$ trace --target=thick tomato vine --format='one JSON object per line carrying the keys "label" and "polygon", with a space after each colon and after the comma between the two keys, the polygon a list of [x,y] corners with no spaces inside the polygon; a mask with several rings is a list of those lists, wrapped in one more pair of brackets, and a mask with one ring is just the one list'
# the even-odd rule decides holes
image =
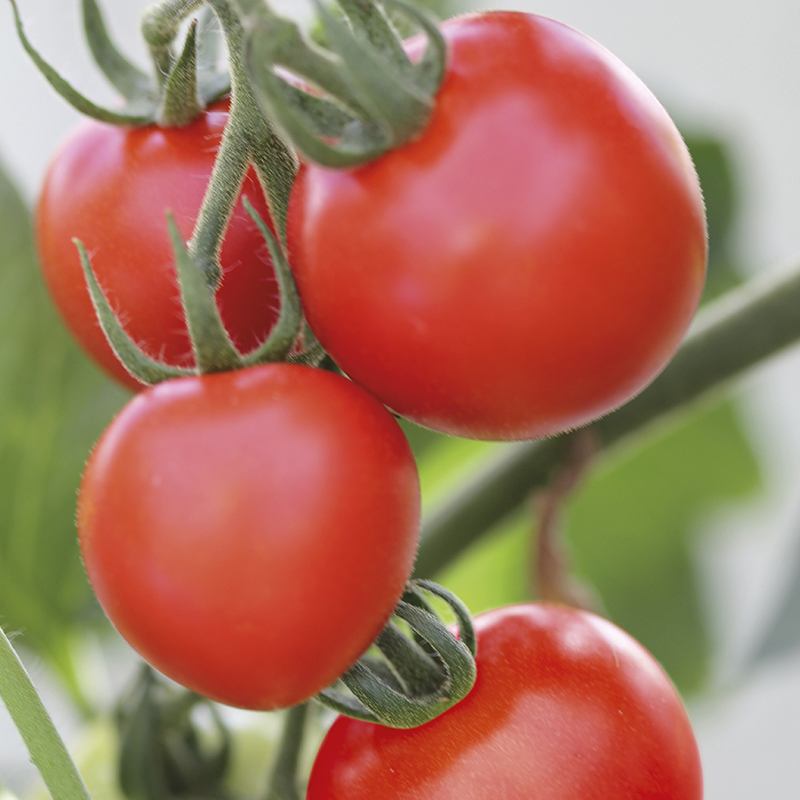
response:
{"label": "thick tomato vine", "polygon": [[556,606],[518,606],[491,612],[478,617],[478,680],[471,694],[457,706],[421,728],[400,732],[344,718],[338,719],[326,737],[313,769],[307,800],[482,800],[487,797],[522,800],[702,800],[702,776],[697,747],[687,715],[671,682],[653,659],[640,645],[612,624],[584,612]]}
{"label": "thick tomato vine", "polygon": [[[78,238],[87,246],[96,276],[131,337],[150,355],[182,367],[194,363],[181,305],[165,214],[171,210],[184,237],[190,238],[211,174],[228,115],[226,103],[218,104],[204,112],[193,122],[184,128],[128,128],[92,121],[84,122],[57,153],[48,169],[36,215],[38,244],[46,281],[65,322],[84,348],[104,369],[130,388],[142,388],[119,363],[99,326],[86,286],[73,238]],[[278,293],[271,262],[259,230],[241,204],[237,202],[221,253],[223,279],[217,297],[223,320],[236,345],[245,352],[263,340],[276,319],[279,308]],[[241,189],[264,219],[270,218],[261,186],[251,170]]]}
{"label": "thick tomato vine", "polygon": [[233,705],[257,709],[284,707],[302,701],[335,681],[369,646],[391,614],[410,575],[417,542],[419,510],[418,477],[412,454],[399,426],[381,406],[358,387],[333,373],[278,363],[237,372],[170,381],[141,393],[111,425],[91,457],[81,488],[78,519],[81,548],[88,573],[99,600],[116,628],[148,661],[175,680],[207,696]]}
{"label": "thick tomato vine", "polygon": [[707,252],[704,208],[697,177],[684,142],[665,110],[635,75],[596,42],[559,22],[523,13],[489,13],[453,19],[442,26],[449,45],[449,67],[430,122],[421,137],[365,166],[342,171],[306,164],[296,183],[290,210],[290,253],[309,320],[319,338],[345,372],[397,412],[427,426],[456,435],[493,439],[537,438],[581,425],[619,406],[643,388],[666,365],[688,325],[703,287]]}

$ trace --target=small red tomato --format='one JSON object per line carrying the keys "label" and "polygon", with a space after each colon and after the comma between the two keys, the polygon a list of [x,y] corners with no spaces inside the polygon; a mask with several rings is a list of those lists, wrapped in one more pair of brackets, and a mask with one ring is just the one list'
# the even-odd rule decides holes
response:
{"label": "small red tomato", "polygon": [[292,197],[289,238],[292,260],[311,327],[344,371],[399,414],[445,433],[485,439],[527,439],[550,435],[587,423],[632,398],[667,364],[689,324],[703,286],[707,254],[705,213],[697,176],[684,143],[670,117],[641,81],[613,55],[583,34],[552,20],[524,13],[487,13],[450,20],[443,29],[450,48],[447,72],[429,125],[418,139],[365,166],[340,171],[309,164],[302,169]]}
{"label": "small red tomato", "polygon": [[[191,366],[194,360],[181,306],[165,213],[171,210],[184,237],[190,238],[208,183],[228,117],[227,104],[217,104],[183,128],[126,128],[90,121],[81,125],[56,154],[46,176],[36,215],[38,246],[46,283],[68,327],[88,353],[113,376],[132,389],[143,388],[124,370],[106,341],[91,303],[73,237],[80,239],[88,249],[97,278],[132,338],[149,354],[176,365]],[[239,202],[233,214],[221,254],[223,281],[217,296],[222,317],[235,343],[243,350],[253,349],[270,331],[279,310],[278,291],[271,262],[259,230]],[[242,190],[264,219],[270,219],[263,191],[254,173],[249,172]]]}
{"label": "small red tomato", "polygon": [[475,621],[478,635],[478,680],[470,695],[458,705],[419,729],[399,731],[344,718],[338,719],[326,737],[313,768],[307,800],[484,800],[489,797],[505,800],[702,800],[702,775],[697,746],[683,705],[666,674],[640,645],[615,626],[591,614],[563,607],[530,605],[502,609],[482,615]]}
{"label": "small red tomato", "polygon": [[221,702],[252,709],[281,708],[303,701],[334,681],[366,650],[391,614],[411,572],[418,537],[419,493],[416,466],[403,433],[385,409],[358,387],[338,375],[305,367],[277,364],[235,372],[170,381],[142,393],[129,404],[106,431],[89,462],[81,487],[78,517],[80,543],[88,575],[103,608],[117,629],[151,664],[176,681]]}

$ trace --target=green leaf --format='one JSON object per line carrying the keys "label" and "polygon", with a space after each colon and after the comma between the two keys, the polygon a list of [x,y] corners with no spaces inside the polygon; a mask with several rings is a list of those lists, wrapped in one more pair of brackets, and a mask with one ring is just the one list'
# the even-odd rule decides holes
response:
{"label": "green leaf", "polygon": [[36,649],[59,669],[77,693],[69,644],[72,632],[91,606],[91,594],[80,563],[74,530],[75,496],[83,463],[95,439],[125,396],[96,371],[74,345],[57,318],[43,288],[34,253],[30,214],[4,174],[0,169],[0,488],[0,618],[7,629],[20,632],[20,643]]}

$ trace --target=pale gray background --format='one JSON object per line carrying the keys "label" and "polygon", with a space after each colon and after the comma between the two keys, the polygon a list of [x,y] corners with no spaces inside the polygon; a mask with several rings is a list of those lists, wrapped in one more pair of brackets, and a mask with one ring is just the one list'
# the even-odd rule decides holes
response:
{"label": "pale gray background", "polygon": [[[505,1],[500,5],[551,15],[582,29],[608,46],[644,78],[679,118],[725,136],[741,165],[743,207],[740,246],[744,261],[760,272],[775,269],[800,258],[800,5],[794,0],[767,0],[758,4],[741,0],[542,0],[538,3]],[[738,390],[750,411],[749,420],[769,474],[770,491],[756,503],[707,521],[709,533],[696,557],[707,577],[708,602],[721,646],[719,675],[730,676],[785,580],[786,557],[800,522],[800,350],[759,369]],[[726,691],[693,711],[703,752],[709,800],[796,800],[800,795],[800,658],[763,670],[743,688]],[[0,3],[0,157],[32,198],[48,156],[77,117],[46,86],[24,58],[11,29],[11,16],[5,3]],[[79,37],[77,0],[19,0],[33,38],[61,69],[96,98],[110,100],[111,94],[92,70]],[[16,736],[0,711],[0,775],[28,775]],[[116,31],[132,30],[145,3],[134,0],[104,0]],[[53,697],[60,723],[69,731],[71,722]],[[275,4],[302,13],[306,3],[284,2]],[[41,665],[30,665],[38,681],[48,682]]]}

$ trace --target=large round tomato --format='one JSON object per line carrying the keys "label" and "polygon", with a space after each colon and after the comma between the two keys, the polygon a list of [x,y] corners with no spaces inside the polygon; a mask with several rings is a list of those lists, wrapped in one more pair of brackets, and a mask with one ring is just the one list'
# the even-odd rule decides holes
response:
{"label": "large round tomato", "polygon": [[256,709],[283,707],[302,701],[334,681],[363,653],[388,619],[410,575],[417,541],[419,509],[418,477],[410,449],[398,425],[384,408],[358,387],[336,374],[283,364],[164,383],[142,393],[127,406],[103,436],[88,465],[81,487],[78,522],[83,559],[99,601],[118,630],[149,662],[175,680],[207,696],[232,705]]}
{"label": "large round tomato", "polygon": [[448,70],[430,123],[420,138],[359,169],[338,170],[306,165],[293,193],[290,221],[291,255],[309,321],[323,344],[346,372],[394,410],[426,426],[452,434],[491,439],[537,438],[584,424],[630,399],[662,369],[676,348],[697,305],[704,279],[707,252],[704,208],[697,177],[683,140],[665,110],[632,72],[596,42],[558,22],[523,13],[489,13],[455,19],[443,25],[450,50]]}
{"label": "large round tomato", "polygon": [[[84,348],[110,373],[131,388],[142,388],[119,363],[100,328],[88,294],[73,236],[83,241],[90,253],[95,273],[130,335],[150,354],[177,365],[192,365],[193,357],[181,306],[165,214],[171,210],[184,237],[191,237],[228,117],[225,103],[204,112],[191,124],[182,128],[124,128],[91,121],[82,124],[57,153],[47,173],[37,212],[38,246],[47,284],[65,321]],[[244,350],[253,348],[271,329],[279,308],[278,293],[269,254],[255,225],[240,203],[235,208],[221,254],[223,281],[217,297],[222,317],[235,343]],[[242,190],[265,220],[269,218],[263,192],[254,173],[249,173]]]}
{"label": "large round tomato", "polygon": [[478,678],[470,695],[458,705],[420,729],[398,731],[343,718],[338,719],[326,737],[314,766],[307,800],[483,800],[489,796],[509,800],[701,800],[702,776],[697,747],[685,710],[671,682],[649,654],[625,633],[596,616],[567,608],[531,605],[503,609],[478,617]]}

